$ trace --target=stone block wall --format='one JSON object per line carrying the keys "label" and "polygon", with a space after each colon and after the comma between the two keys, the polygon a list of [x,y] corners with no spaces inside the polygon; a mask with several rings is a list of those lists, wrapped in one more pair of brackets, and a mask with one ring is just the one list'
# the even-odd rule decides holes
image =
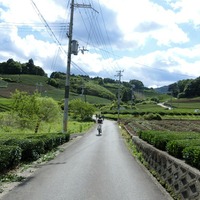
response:
{"label": "stone block wall", "polygon": [[133,136],[132,139],[138,149],[138,150],[142,152],[145,160],[149,165],[151,169],[156,171],[164,182],[171,186],[176,194],[179,195],[182,200],[200,200],[200,171],[188,165],[183,161],[175,158],[171,156],[167,153],[159,150],[155,148],[151,145],[138,138],[137,136]]}

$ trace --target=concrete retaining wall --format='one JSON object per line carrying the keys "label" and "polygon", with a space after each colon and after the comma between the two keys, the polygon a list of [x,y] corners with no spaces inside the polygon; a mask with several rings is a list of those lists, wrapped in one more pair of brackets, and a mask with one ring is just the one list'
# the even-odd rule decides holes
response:
{"label": "concrete retaining wall", "polygon": [[138,149],[138,150],[142,152],[145,160],[149,165],[150,168],[154,170],[158,173],[165,183],[169,184],[174,190],[174,192],[180,196],[182,200],[200,200],[200,171],[194,168],[193,168],[186,164],[182,161],[171,156],[165,152],[161,151],[157,149],[140,139],[136,136],[133,136],[132,139]]}

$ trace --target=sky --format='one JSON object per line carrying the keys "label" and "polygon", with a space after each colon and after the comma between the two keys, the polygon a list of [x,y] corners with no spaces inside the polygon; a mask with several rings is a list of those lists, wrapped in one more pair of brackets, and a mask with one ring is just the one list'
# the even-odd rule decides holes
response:
{"label": "sky", "polygon": [[[194,79],[200,75],[200,8],[197,0],[125,0],[121,1],[111,0],[75,0],[74,10],[73,31],[73,35],[72,39],[77,41],[79,45],[79,50],[78,55],[72,55],[71,74],[87,75],[91,77],[98,76],[104,78],[119,79],[118,73],[121,71],[121,81],[129,81],[134,79],[142,81],[146,87],[159,87],[171,84],[180,80],[187,79]],[[66,72],[67,65],[68,37],[71,1],[66,0],[0,0],[0,62],[5,62],[11,58],[22,63],[28,62],[29,59],[33,59],[35,65],[42,67],[49,76],[53,71]]]}

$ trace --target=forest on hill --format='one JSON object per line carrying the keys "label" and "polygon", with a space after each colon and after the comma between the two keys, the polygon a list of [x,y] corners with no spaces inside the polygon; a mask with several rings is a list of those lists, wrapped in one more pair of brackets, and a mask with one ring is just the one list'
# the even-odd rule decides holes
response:
{"label": "forest on hill", "polygon": [[40,67],[35,65],[33,59],[28,59],[30,60],[26,63],[21,63],[17,61],[15,61],[11,58],[4,62],[0,63],[0,74],[30,74],[34,75],[47,76],[45,73],[45,71]]}

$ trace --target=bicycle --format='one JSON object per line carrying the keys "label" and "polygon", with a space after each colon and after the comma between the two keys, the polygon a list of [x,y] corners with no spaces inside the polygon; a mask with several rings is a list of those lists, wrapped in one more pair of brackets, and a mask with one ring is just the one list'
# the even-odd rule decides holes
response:
{"label": "bicycle", "polygon": [[102,131],[102,124],[98,124],[97,128],[98,132],[98,135],[101,135]]}

